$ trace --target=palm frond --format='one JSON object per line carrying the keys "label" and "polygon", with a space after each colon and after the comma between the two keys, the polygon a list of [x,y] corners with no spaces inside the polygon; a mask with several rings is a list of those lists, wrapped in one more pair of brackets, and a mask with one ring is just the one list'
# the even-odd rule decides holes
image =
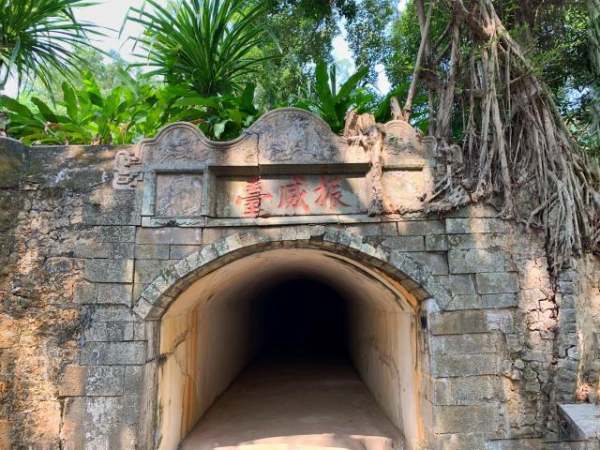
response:
{"label": "palm frond", "polygon": [[38,78],[49,87],[49,81],[46,75],[50,69],[54,69],[65,75],[73,74],[78,65],[77,57],[72,57],[74,50],[91,45],[88,37],[103,35],[99,27],[90,23],[77,21],[74,16],[73,11],[78,8],[94,5],[95,2],[84,0],[0,0],[0,71],[0,90],[3,87],[11,74],[17,77],[20,83],[27,79]]}
{"label": "palm frond", "polygon": [[126,19],[141,25],[145,28],[144,34],[133,39],[144,55],[146,63],[139,63],[152,69],[152,74],[164,76],[168,80],[187,84],[200,95],[205,96],[228,93],[238,90],[248,72],[266,58],[274,55],[263,55],[260,49],[269,37],[266,31],[260,24],[260,19],[265,13],[265,2],[256,2],[245,0],[185,0],[165,6],[155,0],[147,0],[142,8],[131,8]]}

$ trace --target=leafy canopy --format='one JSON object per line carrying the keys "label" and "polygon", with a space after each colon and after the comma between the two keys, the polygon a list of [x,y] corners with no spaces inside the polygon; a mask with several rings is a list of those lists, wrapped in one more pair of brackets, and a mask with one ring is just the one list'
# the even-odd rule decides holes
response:
{"label": "leafy canopy", "polygon": [[47,75],[54,69],[63,74],[74,73],[79,59],[72,53],[76,49],[89,46],[88,34],[97,35],[102,34],[95,25],[77,21],[74,16],[74,9],[95,4],[86,0],[0,0],[0,91],[4,86],[12,72],[20,80],[38,78],[48,87],[51,81]]}
{"label": "leafy canopy", "polygon": [[228,94],[241,90],[244,78],[257,70],[257,63],[272,56],[262,56],[260,49],[267,39],[266,30],[261,26],[260,19],[264,13],[263,3],[243,0],[183,0],[163,6],[156,0],[146,0],[152,9],[132,8],[127,19],[145,26],[145,31],[142,36],[135,39],[144,51],[143,57],[147,59],[147,65],[153,69],[148,75],[161,75],[168,83],[186,85],[202,96],[211,96],[219,94]]}
{"label": "leafy canopy", "polygon": [[376,99],[374,94],[361,86],[367,76],[369,71],[367,67],[362,68],[348,78],[338,89],[337,84],[337,77],[335,64],[329,69],[324,61],[320,60],[316,65],[315,80],[316,99],[298,102],[297,106],[308,109],[318,114],[329,124],[333,131],[340,132],[344,127],[346,113],[353,108],[360,112],[364,112],[373,107]]}

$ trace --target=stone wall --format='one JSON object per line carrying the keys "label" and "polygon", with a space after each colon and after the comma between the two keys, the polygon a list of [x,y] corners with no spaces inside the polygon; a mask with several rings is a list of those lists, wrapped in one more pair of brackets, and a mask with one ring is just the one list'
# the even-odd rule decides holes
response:
{"label": "stone wall", "polygon": [[[356,248],[374,249],[383,267],[397,267],[403,289],[419,301],[415,311],[421,316],[422,388],[426,404],[421,412],[426,428],[423,449],[598,449],[596,442],[566,442],[573,439],[560,432],[557,404],[596,400],[598,394],[600,307],[598,258],[588,256],[560,275],[556,288],[548,272],[542,236],[496,218],[493,210],[476,206],[442,218],[429,218],[419,215],[353,219],[352,223],[328,222],[325,228],[314,218],[302,225],[284,224],[276,220],[236,226],[183,226],[142,227],[143,190],[114,190],[112,165],[119,148],[69,146],[25,148],[13,141],[0,138],[0,448],[146,448],[153,437],[146,418],[155,414],[156,400],[147,389],[154,382],[160,358],[157,348],[159,321],[142,319],[132,307],[157,276],[178,279],[192,273],[189,264],[174,265],[201,252],[216,260],[236,259],[222,239],[241,233],[257,234],[275,246],[307,246],[322,242],[331,251],[352,258],[363,258]],[[449,295],[434,295],[424,281]]]}

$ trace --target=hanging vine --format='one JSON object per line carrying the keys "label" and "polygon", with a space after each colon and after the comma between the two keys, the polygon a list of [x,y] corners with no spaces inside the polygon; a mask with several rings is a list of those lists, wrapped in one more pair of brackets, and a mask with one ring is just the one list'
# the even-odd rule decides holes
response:
{"label": "hanging vine", "polygon": [[[423,39],[416,64],[415,79],[421,70],[428,72],[427,87],[430,92],[430,135],[436,138],[436,153],[444,169],[439,175],[434,192],[426,201],[425,211],[439,214],[469,204],[484,201],[499,207],[501,217],[518,220],[528,226],[545,230],[547,249],[554,270],[573,257],[587,251],[600,253],[600,169],[578,146],[563,123],[550,93],[539,81],[519,45],[512,39],[497,15],[491,0],[444,0],[434,6],[452,9],[450,22],[441,36],[432,44],[428,31],[433,0],[427,9],[424,0],[415,0]],[[462,133],[458,138],[453,130],[457,117],[462,118]],[[404,111],[410,113],[411,97]]]}

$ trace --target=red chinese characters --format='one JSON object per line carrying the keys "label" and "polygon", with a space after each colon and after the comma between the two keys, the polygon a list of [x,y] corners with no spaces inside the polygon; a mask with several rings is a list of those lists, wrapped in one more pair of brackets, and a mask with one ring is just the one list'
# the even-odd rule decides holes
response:
{"label": "red chinese characters", "polygon": [[294,209],[299,207],[303,209],[305,213],[310,212],[310,208],[305,199],[307,192],[304,188],[304,181],[302,177],[298,176],[293,176],[290,183],[282,185],[280,188],[280,194],[278,208],[286,208],[290,207]]}
{"label": "red chinese characters", "polygon": [[342,201],[342,193],[340,177],[333,177],[331,178],[321,177],[320,183],[318,187],[313,190],[318,194],[314,204],[324,207],[328,205],[329,208],[333,209],[339,206],[350,206]]}
{"label": "red chinese characters", "polygon": [[248,217],[258,217],[260,213],[263,199],[271,199],[272,195],[268,193],[263,193],[260,178],[254,178],[246,183],[245,190],[245,196],[236,196],[236,204],[244,204],[243,216]]}

